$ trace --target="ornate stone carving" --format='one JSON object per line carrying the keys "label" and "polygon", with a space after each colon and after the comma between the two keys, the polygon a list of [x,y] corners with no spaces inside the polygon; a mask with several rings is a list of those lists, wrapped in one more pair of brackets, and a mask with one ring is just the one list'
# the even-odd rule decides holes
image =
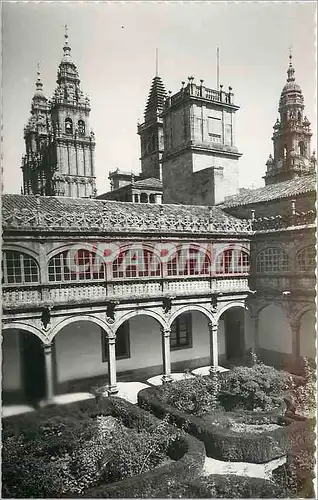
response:
{"label": "ornate stone carving", "polygon": [[114,323],[115,319],[115,310],[116,306],[121,302],[118,301],[112,300],[106,303],[106,321],[112,320]]}
{"label": "ornate stone carving", "polygon": [[42,329],[46,332],[51,329],[51,314],[52,306],[47,306],[42,309],[41,320],[42,325]]}

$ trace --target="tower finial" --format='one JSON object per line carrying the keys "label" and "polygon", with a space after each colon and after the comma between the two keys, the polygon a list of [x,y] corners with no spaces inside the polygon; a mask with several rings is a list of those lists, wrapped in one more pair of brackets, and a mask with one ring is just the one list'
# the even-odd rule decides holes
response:
{"label": "tower finial", "polygon": [[156,75],[154,76],[158,77],[159,75],[159,61],[158,48],[156,48]]}
{"label": "tower finial", "polygon": [[287,82],[294,82],[295,80],[295,76],[294,78],[295,71],[292,65],[292,46],[290,46],[289,49],[289,66],[287,71],[288,79],[287,77]]}
{"label": "tower finial", "polygon": [[68,26],[66,23],[64,26],[65,30],[64,35],[64,44],[63,48],[64,56],[70,56],[70,53],[71,49],[69,45],[68,36]]}
{"label": "tower finial", "polygon": [[38,61],[37,66],[37,72],[36,89],[38,91],[42,91],[43,87],[43,84],[41,80],[40,65]]}

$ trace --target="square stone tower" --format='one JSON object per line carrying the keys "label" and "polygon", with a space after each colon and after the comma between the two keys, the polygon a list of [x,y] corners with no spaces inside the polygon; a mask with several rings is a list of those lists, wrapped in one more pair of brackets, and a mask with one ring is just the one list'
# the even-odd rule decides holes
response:
{"label": "square stone tower", "polygon": [[164,151],[162,159],[163,194],[163,203],[214,205],[224,200],[225,196],[236,194],[238,190],[238,160],[241,155],[235,145],[235,129],[234,122],[235,112],[240,108],[233,103],[234,97],[231,86],[225,93],[221,84],[219,90],[213,90],[204,86],[202,79],[199,85],[194,83],[194,78],[189,76],[187,86],[183,81],[181,90],[172,96],[170,91],[162,112],[164,136]]}

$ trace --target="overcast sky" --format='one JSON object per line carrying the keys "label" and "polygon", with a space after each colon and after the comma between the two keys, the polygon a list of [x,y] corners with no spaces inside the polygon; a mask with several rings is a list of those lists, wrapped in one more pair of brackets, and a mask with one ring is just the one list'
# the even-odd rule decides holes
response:
{"label": "overcast sky", "polygon": [[50,97],[56,85],[57,68],[62,56],[64,25],[68,24],[69,39],[73,58],[79,69],[82,90],[90,96],[92,108],[90,122],[96,136],[96,169],[98,194],[109,189],[108,172],[117,168],[136,172],[140,170],[140,143],[136,132],[138,119],[142,120],[144,109],[152,79],[155,74],[155,50],[159,47],[159,71],[167,90],[178,91],[182,81],[193,75],[197,81],[203,79],[206,86],[216,88],[216,48],[220,46],[220,81],[225,87],[232,86],[236,103],[242,108],[237,112],[236,133],[237,146],[243,154],[239,161],[241,186],[262,186],[266,160],[272,151],[272,128],[277,116],[277,110],[280,93],[285,83],[289,50],[291,45],[297,82],[303,90],[307,115],[313,126],[312,149],[316,143],[316,105],[315,2],[243,2],[239,3],[207,2],[81,2],[3,3],[3,138],[4,192],[19,193],[22,181],[21,157],[24,153],[23,129],[28,119],[35,86],[37,62],[40,62],[45,95]]}

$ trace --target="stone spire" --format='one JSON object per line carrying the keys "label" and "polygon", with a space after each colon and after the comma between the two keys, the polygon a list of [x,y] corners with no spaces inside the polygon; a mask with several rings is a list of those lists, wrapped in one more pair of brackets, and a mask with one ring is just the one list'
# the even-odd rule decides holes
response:
{"label": "stone spire", "polygon": [[152,120],[156,120],[157,116],[163,111],[164,102],[167,94],[162,80],[160,76],[158,74],[153,78],[148,98],[144,114],[145,118],[145,123]]}

